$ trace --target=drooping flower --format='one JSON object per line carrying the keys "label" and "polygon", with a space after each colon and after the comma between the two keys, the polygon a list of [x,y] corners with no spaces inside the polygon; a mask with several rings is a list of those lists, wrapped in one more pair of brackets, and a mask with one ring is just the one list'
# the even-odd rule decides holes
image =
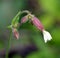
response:
{"label": "drooping flower", "polygon": [[46,32],[42,24],[38,18],[34,16],[33,16],[31,20],[34,25],[40,30],[42,31],[45,43],[53,38],[51,36],[50,34],[47,30]]}

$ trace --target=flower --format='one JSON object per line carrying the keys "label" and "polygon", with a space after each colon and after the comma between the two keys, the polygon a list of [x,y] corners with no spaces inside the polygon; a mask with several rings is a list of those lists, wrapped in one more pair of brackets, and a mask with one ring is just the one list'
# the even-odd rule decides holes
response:
{"label": "flower", "polygon": [[31,20],[34,25],[40,30],[42,31],[45,43],[50,40],[52,39],[52,38],[49,32],[45,31],[45,30],[42,24],[37,17],[33,16]]}
{"label": "flower", "polygon": [[16,28],[12,28],[13,36],[14,34],[15,38],[19,39],[19,34],[17,29]]}

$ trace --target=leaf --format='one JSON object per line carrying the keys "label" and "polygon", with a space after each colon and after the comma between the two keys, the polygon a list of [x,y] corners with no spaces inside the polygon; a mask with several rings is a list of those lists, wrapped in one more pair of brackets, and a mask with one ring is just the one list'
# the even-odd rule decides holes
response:
{"label": "leaf", "polygon": [[17,15],[12,19],[12,21],[11,25],[15,25],[19,20],[19,16],[21,12],[20,10]]}

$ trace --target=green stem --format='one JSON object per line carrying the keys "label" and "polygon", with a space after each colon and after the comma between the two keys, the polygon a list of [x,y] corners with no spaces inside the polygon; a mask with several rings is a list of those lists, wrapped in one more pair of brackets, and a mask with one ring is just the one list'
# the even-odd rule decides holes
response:
{"label": "green stem", "polygon": [[12,35],[10,31],[10,39],[9,37],[8,42],[6,52],[6,57],[4,58],[8,58],[9,48],[10,50],[11,39],[11,35]]}
{"label": "green stem", "polygon": [[25,13],[29,14],[32,13],[27,10],[23,11],[20,13]]}

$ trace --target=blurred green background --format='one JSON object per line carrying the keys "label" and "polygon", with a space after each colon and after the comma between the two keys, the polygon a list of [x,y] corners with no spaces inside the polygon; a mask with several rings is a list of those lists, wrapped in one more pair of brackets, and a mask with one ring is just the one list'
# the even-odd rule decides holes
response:
{"label": "blurred green background", "polygon": [[28,22],[24,24],[21,26],[19,31],[20,35],[20,39],[18,40],[15,39],[12,33],[11,40],[11,41],[9,45],[8,56],[9,54],[8,58],[60,58],[60,0],[0,0],[0,56],[1,58],[5,58],[8,46],[10,34],[10,30],[6,28],[8,27],[6,26],[9,26],[10,25],[13,18],[18,12],[19,11],[28,10],[32,12],[32,14],[33,14],[38,17],[44,26],[46,30],[47,30],[51,33],[52,37],[52,40],[46,43],[44,43],[43,37],[40,31],[30,23]]}

